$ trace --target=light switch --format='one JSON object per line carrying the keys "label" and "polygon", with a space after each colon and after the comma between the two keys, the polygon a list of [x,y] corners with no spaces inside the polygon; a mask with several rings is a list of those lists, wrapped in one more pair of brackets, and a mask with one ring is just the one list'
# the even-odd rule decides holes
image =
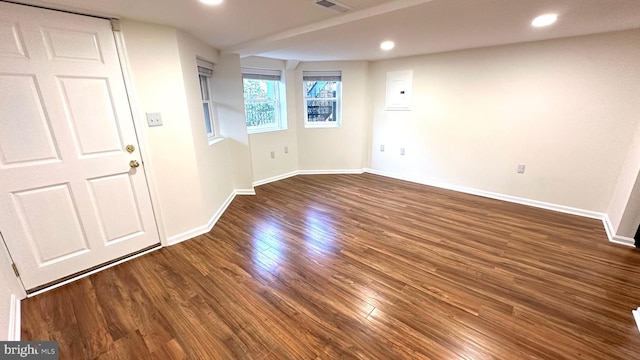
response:
{"label": "light switch", "polygon": [[157,112],[159,113],[146,113],[148,124],[149,127],[160,126],[162,126],[162,122],[161,113]]}

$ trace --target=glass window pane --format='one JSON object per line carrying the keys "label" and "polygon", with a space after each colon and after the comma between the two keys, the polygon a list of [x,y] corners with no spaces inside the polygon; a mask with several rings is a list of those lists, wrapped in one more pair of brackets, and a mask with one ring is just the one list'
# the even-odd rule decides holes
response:
{"label": "glass window pane", "polygon": [[203,102],[203,108],[205,119],[205,123],[207,134],[212,134],[213,132],[211,119],[210,112],[209,104],[205,102],[204,104]]}
{"label": "glass window pane", "polygon": [[279,82],[272,80],[243,79],[244,90],[245,110],[247,123],[247,127],[271,127],[278,126],[278,96]]}
{"label": "glass window pane", "polygon": [[200,81],[201,95],[202,100],[209,100],[208,77],[201,75],[199,77]]}
{"label": "glass window pane", "polygon": [[244,91],[244,100],[263,100],[270,99],[274,100],[277,99],[277,94],[278,86],[277,82],[268,80],[243,79]]}
{"label": "glass window pane", "polygon": [[337,94],[337,81],[305,81],[306,97],[309,98],[335,98]]}
{"label": "glass window pane", "polygon": [[247,127],[258,126],[273,126],[277,125],[276,116],[276,102],[273,100],[268,100],[264,101],[251,101],[245,103],[245,110],[247,122]]}
{"label": "glass window pane", "polygon": [[337,116],[336,112],[337,108],[337,102],[334,98],[333,100],[307,100],[307,122],[333,122],[337,121]]}

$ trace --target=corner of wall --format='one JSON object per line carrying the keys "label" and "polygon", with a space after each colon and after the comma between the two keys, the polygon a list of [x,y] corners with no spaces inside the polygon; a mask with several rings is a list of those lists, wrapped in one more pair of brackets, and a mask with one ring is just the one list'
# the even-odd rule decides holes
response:
{"label": "corner of wall", "polygon": [[619,235],[616,235],[616,231],[608,214],[604,214],[602,218],[604,228],[609,241],[616,244],[628,246],[635,247],[635,239]]}
{"label": "corner of wall", "polygon": [[252,187],[251,189],[244,189],[234,190],[212,216],[207,223],[203,225],[170,237],[167,241],[168,246],[174,245],[200,235],[210,232],[237,195],[255,195],[255,191]]}

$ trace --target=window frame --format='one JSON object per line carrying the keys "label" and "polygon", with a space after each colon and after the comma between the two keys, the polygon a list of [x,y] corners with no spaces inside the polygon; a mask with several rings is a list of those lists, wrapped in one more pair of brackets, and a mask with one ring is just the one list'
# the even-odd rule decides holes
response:
{"label": "window frame", "polygon": [[[285,86],[283,70],[243,67],[241,68],[243,83],[243,95],[245,91],[245,80],[252,80],[273,82],[274,99],[267,98],[269,101],[254,99],[249,99],[243,98],[245,113],[245,117],[247,124],[247,132],[251,134],[275,131],[286,130],[287,126],[286,90]],[[247,101],[250,103],[267,103],[272,102],[274,107],[274,120],[273,124],[249,126],[248,122],[249,118],[247,111]]]}
{"label": "window frame", "polygon": [[[303,102],[303,108],[304,124],[305,128],[338,128],[342,127],[342,71],[338,70],[332,71],[302,71],[302,78]],[[308,101],[334,101],[335,117],[336,117],[335,121],[309,121]],[[310,81],[331,81],[336,83],[336,93],[334,97],[308,97],[307,88],[307,82]]]}
{"label": "window frame", "polygon": [[[216,118],[214,114],[211,96],[212,93],[211,80],[213,73],[213,63],[199,58],[197,58],[198,79],[200,90],[201,100],[203,111],[203,115],[206,135],[209,142],[210,143],[218,137],[217,130],[217,125]],[[209,116],[207,117],[207,112]]]}

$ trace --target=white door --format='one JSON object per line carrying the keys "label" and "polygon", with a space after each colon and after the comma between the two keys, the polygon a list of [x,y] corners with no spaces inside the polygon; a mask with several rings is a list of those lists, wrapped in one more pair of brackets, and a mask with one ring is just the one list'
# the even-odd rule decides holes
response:
{"label": "white door", "polygon": [[[0,2],[0,230],[27,290],[37,288],[159,243],[158,236],[112,30],[108,20]],[[137,168],[129,167],[132,159],[141,165]],[[132,153],[126,151],[127,144],[136,148]]]}

